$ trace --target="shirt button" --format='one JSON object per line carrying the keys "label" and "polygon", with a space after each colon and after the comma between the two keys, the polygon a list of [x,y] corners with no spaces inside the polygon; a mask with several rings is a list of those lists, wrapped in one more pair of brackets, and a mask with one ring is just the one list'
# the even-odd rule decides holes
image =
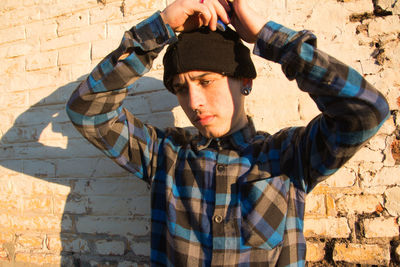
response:
{"label": "shirt button", "polygon": [[223,218],[221,215],[215,215],[214,217],[214,221],[219,224],[220,223],[222,222]]}
{"label": "shirt button", "polygon": [[225,167],[226,169],[225,165],[219,164],[217,165],[217,169],[220,173],[221,172],[225,171]]}

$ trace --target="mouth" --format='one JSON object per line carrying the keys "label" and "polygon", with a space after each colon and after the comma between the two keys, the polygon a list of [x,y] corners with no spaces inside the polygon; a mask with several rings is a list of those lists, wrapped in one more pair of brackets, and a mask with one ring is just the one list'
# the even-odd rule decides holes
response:
{"label": "mouth", "polygon": [[203,126],[205,126],[209,124],[214,120],[215,116],[213,115],[199,115],[201,116],[196,116],[194,120],[194,123],[199,124]]}

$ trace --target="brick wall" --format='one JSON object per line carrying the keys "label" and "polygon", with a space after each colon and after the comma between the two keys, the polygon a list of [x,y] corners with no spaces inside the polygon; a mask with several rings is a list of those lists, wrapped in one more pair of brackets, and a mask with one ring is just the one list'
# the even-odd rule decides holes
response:
{"label": "brick wall", "polygon": [[[149,190],[147,186],[116,166],[79,136],[68,120],[64,111],[65,103],[74,88],[104,56],[117,46],[124,31],[167,4],[166,0],[1,0],[0,5],[0,149],[0,266],[54,266],[84,263],[88,266],[146,266],[149,253]],[[295,29],[311,29],[319,37],[318,46],[358,70],[389,99],[392,115],[377,135],[340,171],[317,187],[307,198],[305,229],[308,244],[307,261],[310,266],[396,265],[400,263],[399,219],[400,211],[400,129],[399,124],[400,84],[398,77],[400,62],[400,2],[393,0],[296,0],[292,1],[252,0],[251,4],[266,17]],[[253,92],[247,99],[248,114],[254,114],[257,127],[272,133],[285,126],[306,124],[318,111],[308,96],[296,90],[296,84],[285,80],[278,65],[255,58],[258,75]],[[188,127],[188,122],[173,96],[164,89],[162,83],[162,65],[159,57],[150,73],[138,81],[134,92],[129,96],[126,106],[141,118],[160,127],[173,124]]]}

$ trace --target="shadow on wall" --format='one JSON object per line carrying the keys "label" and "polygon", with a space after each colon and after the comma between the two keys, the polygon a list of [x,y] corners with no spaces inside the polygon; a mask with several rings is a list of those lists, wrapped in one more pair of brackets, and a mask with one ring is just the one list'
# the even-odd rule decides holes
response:
{"label": "shadow on wall", "polygon": [[[112,266],[123,263],[127,266],[134,263],[147,263],[149,254],[150,226],[150,199],[148,186],[119,167],[86,141],[75,129],[69,121],[65,112],[65,102],[80,82],[76,81],[61,87],[48,96],[29,108],[16,119],[13,126],[4,134],[0,142],[0,166],[7,175],[0,179],[0,184],[5,184],[10,189],[6,198],[17,199],[16,209],[9,208],[7,216],[13,239],[2,244],[8,255],[10,263],[25,257],[30,266],[44,262],[61,261],[62,266],[92,266],[107,262]],[[161,81],[147,77],[143,77],[134,84],[141,90],[125,99],[129,110],[133,105],[135,114],[145,122],[149,122],[161,127],[174,124],[173,108],[178,105],[175,97],[164,89]],[[147,100],[155,101],[153,96],[157,96],[164,111],[154,111]],[[32,255],[43,255],[42,261]],[[36,247],[30,240],[38,240]],[[62,136],[51,140],[54,135]],[[140,115],[140,109],[145,110]],[[131,103],[137,103],[136,107]]]}

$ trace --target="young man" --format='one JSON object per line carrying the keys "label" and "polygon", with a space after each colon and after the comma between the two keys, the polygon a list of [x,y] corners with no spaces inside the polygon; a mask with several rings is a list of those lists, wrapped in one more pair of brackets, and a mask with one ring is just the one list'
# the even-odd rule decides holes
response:
{"label": "young man", "polygon": [[[245,0],[234,0],[233,5],[234,12],[230,20],[227,14],[231,9],[225,0],[177,0],[160,13],[155,14],[126,32],[120,46],[102,61],[72,95],[67,106],[67,111],[75,127],[91,142],[117,163],[151,185],[152,202],[151,263],[156,266],[301,266],[305,264],[305,242],[303,233],[304,200],[307,193],[318,183],[337,170],[373,135],[388,116],[388,105],[385,98],[352,69],[315,48],[316,38],[308,31],[295,32],[273,22],[267,22],[249,8]],[[244,97],[250,92],[252,80],[256,75],[249,53],[239,39],[255,43],[254,54],[281,64],[285,75],[290,79],[296,79],[300,89],[309,93],[322,113],[305,127],[287,128],[273,135],[257,132],[244,110]],[[164,85],[174,93],[187,116],[199,131],[199,135],[192,135],[182,129],[172,128],[162,131],[150,125],[145,125],[122,107],[122,102],[134,82],[151,68],[152,61],[167,44],[170,44],[164,58]],[[226,23],[231,23],[236,30],[215,31],[218,16]],[[184,32],[177,37],[174,32]]]}

